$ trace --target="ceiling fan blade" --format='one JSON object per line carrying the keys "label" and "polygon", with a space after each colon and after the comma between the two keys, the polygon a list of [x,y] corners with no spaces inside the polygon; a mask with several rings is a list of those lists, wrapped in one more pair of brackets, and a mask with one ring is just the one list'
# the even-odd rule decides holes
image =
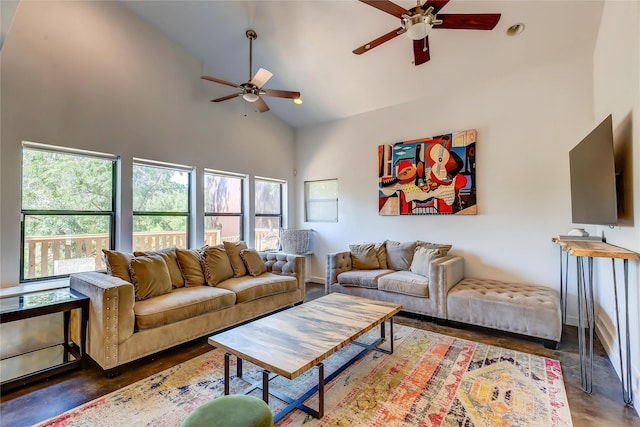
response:
{"label": "ceiling fan blade", "polygon": [[218,83],[222,84],[236,88],[239,88],[239,85],[219,79],[214,77],[208,76],[202,76],[201,79],[202,79]]}
{"label": "ceiling fan blade", "polygon": [[421,40],[413,40],[414,59],[414,63],[416,66],[424,63],[430,60],[430,53],[429,49],[428,36]]}
{"label": "ceiling fan blade", "polygon": [[253,103],[258,111],[262,113],[263,112],[269,111],[269,108],[265,102],[261,97],[257,97],[259,98]]}
{"label": "ceiling fan blade", "polygon": [[403,29],[400,27],[366,44],[359,47],[352,52],[359,55],[368,51],[394,38],[400,34],[397,33]]}
{"label": "ceiling fan blade", "polygon": [[459,29],[482,30],[492,30],[497,24],[500,18],[501,14],[439,14],[436,16],[444,22],[433,27],[435,29]]}
{"label": "ceiling fan blade", "polygon": [[271,72],[263,68],[260,68],[250,82],[248,82],[252,84],[259,88],[263,88],[262,87],[273,75]]}
{"label": "ceiling fan blade", "polygon": [[235,98],[242,95],[241,93],[237,93],[239,94],[234,94],[211,100],[211,102],[219,102]]}
{"label": "ceiling fan blade", "polygon": [[400,6],[387,0],[359,0],[362,2],[369,5],[382,11],[390,14],[398,18],[401,18],[403,14],[410,14],[408,10],[403,8]]}
{"label": "ceiling fan blade", "polygon": [[450,0],[427,0],[422,7],[423,10],[425,10],[429,8],[429,7],[433,7],[433,11],[432,12],[433,14],[437,14]]}
{"label": "ceiling fan blade", "polygon": [[269,89],[265,89],[261,91],[261,95],[275,97],[294,99],[300,98],[300,92],[280,90]]}

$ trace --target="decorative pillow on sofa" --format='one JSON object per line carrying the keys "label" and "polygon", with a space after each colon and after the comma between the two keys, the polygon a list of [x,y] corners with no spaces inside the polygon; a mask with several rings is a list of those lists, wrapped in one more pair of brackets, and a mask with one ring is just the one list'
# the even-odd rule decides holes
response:
{"label": "decorative pillow on sofa", "polygon": [[409,270],[412,262],[416,245],[416,241],[402,243],[388,240],[385,243],[386,247],[387,263],[388,268],[396,271]]}
{"label": "decorative pillow on sofa", "polygon": [[416,241],[418,247],[419,246],[425,247],[429,249],[439,249],[441,254],[441,256],[446,256],[448,252],[452,247],[452,245],[441,244],[426,242],[418,240],[417,243]]}
{"label": "decorative pillow on sofa", "polygon": [[215,286],[224,280],[234,277],[234,272],[228,255],[223,245],[218,245],[216,246],[209,246],[204,250],[202,258],[202,268],[207,285],[211,286]]}
{"label": "decorative pillow on sofa", "polygon": [[242,250],[247,249],[247,244],[243,241],[236,242],[222,241],[227,254],[233,270],[233,277],[240,277],[246,275],[247,271],[243,260],[240,255]]}
{"label": "decorative pillow on sofa", "polygon": [[144,256],[134,257],[129,265],[130,273],[135,292],[135,300],[138,301],[165,294],[171,292],[172,288],[171,280],[168,268],[162,256],[158,255]]}
{"label": "decorative pillow on sofa", "polygon": [[185,286],[185,281],[177,261],[176,248],[172,247],[155,251],[148,251],[142,252],[138,251],[134,251],[134,257],[142,256],[157,255],[161,256],[164,260],[166,264],[169,271],[170,276],[172,285],[175,288],[177,288]]}
{"label": "decorative pillow on sofa", "polygon": [[104,261],[107,267],[108,274],[112,276],[117,277],[130,283],[132,282],[129,269],[129,265],[134,256],[130,253],[126,253],[112,250],[102,249]]}
{"label": "decorative pillow on sofa", "polygon": [[415,250],[413,259],[410,267],[410,271],[414,273],[422,276],[429,277],[430,271],[431,260],[441,257],[441,252],[439,248],[428,248],[424,246],[417,246]]}
{"label": "decorative pillow on sofa", "polygon": [[185,281],[185,287],[201,286],[206,284],[201,262],[202,254],[206,247],[198,249],[183,249],[177,248],[176,253],[177,261]]}
{"label": "decorative pillow on sofa", "polygon": [[378,260],[380,270],[381,269],[386,269],[388,268],[387,261],[386,246],[385,242],[381,242],[383,243],[379,243],[375,244],[376,255]]}
{"label": "decorative pillow on sofa", "polygon": [[355,244],[349,245],[351,255],[352,265],[354,269],[365,270],[378,269],[380,267],[376,253],[375,246],[372,242],[368,244]]}
{"label": "decorative pillow on sofa", "polygon": [[245,249],[240,251],[240,255],[245,265],[248,272],[251,276],[258,276],[266,272],[267,272],[267,268],[259,253],[254,249]]}

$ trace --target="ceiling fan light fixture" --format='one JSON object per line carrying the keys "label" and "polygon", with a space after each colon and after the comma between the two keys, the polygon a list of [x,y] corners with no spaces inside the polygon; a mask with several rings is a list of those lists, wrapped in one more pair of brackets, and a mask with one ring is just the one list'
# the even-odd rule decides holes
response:
{"label": "ceiling fan light fixture", "polygon": [[427,16],[418,14],[404,19],[404,28],[408,37],[413,40],[420,40],[424,39],[428,35],[432,28],[432,26]]}
{"label": "ceiling fan light fixture", "polygon": [[294,104],[299,105],[303,104],[303,100],[300,98],[294,98],[293,101]]}
{"label": "ceiling fan light fixture", "polygon": [[250,102],[252,103],[257,101],[259,98],[260,97],[256,94],[251,92],[248,92],[242,95],[242,96],[245,101]]}

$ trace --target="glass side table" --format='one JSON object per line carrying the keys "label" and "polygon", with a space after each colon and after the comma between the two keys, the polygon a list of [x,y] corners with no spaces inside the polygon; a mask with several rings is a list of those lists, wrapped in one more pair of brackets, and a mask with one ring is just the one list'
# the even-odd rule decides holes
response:
{"label": "glass side table", "polygon": [[[54,313],[63,312],[63,330],[64,337],[62,343],[36,350],[4,358],[0,362],[0,391],[4,392],[11,389],[47,378],[54,375],[84,366],[86,347],[86,337],[89,312],[89,304],[90,298],[70,288],[63,288],[48,291],[29,293],[4,298],[0,298],[0,323],[7,323]],[[70,316],[73,309],[80,309],[80,344],[77,348],[70,340]]]}

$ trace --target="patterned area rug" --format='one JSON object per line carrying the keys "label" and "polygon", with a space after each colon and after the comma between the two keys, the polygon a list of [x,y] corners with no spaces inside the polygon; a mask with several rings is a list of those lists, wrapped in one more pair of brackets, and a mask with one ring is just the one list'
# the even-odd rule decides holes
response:
{"label": "patterned area rug", "polygon": [[[325,415],[320,421],[296,409],[280,421],[277,426],[488,426],[568,426],[572,424],[559,361],[529,354],[451,337],[405,326],[396,326],[393,355],[372,351],[339,375],[325,387]],[[37,426],[78,426],[85,427],[133,425],[142,426],[177,426],[195,407],[223,394],[223,350],[215,349],[210,352],[45,421]],[[315,368],[292,381],[278,377],[271,381],[270,387],[293,397],[301,395],[317,382],[317,372]],[[351,344],[325,360],[325,375],[329,374],[362,348]],[[244,378],[261,379],[261,369],[245,361],[243,365],[244,379],[232,377],[231,392],[237,392],[249,386]],[[270,405],[274,412],[284,407],[284,403],[272,397]],[[372,342],[380,333],[376,328],[360,340]],[[317,394],[308,399],[306,405],[317,409]],[[260,398],[260,390],[252,392]]]}

